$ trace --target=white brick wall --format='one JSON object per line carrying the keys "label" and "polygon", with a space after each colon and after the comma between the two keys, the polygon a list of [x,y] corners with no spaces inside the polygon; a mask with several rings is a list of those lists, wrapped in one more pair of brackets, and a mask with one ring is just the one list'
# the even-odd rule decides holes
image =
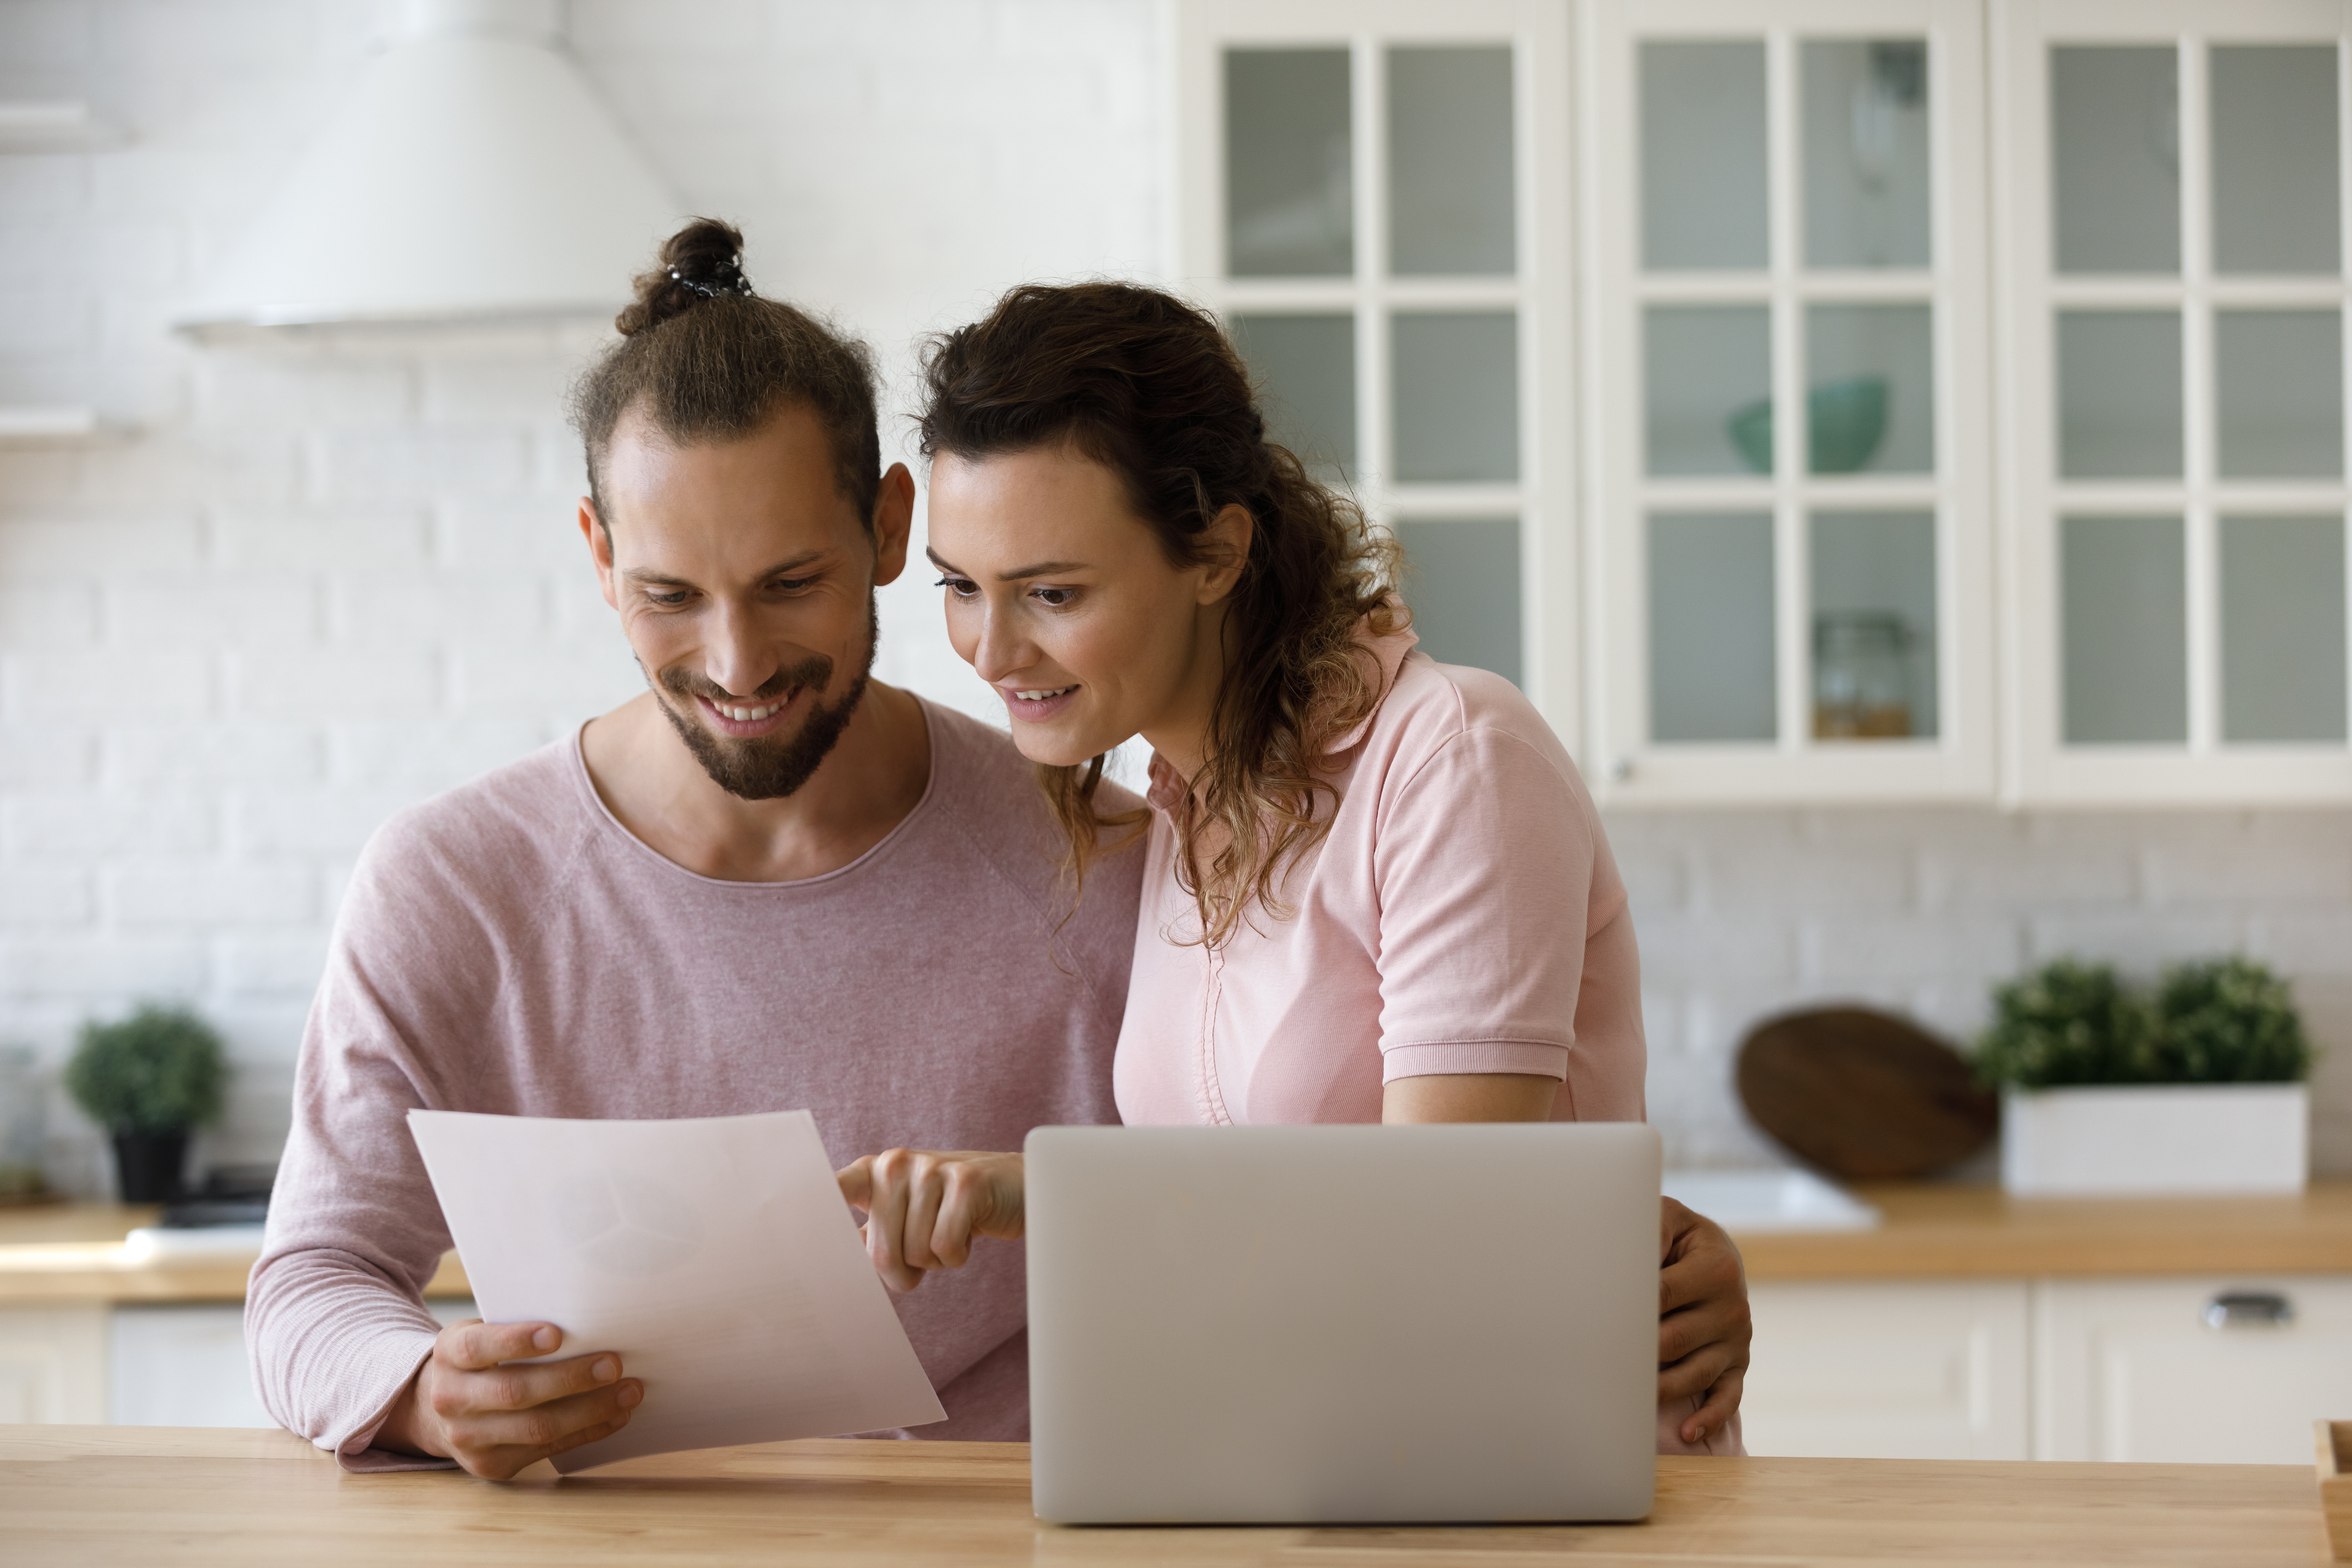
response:
{"label": "white brick wall", "polygon": [[[0,402],[93,402],[138,435],[89,448],[0,449],[0,1036],[61,1058],[79,1022],[146,994],[193,999],[229,1031],[242,1076],[215,1153],[267,1157],[282,1131],[287,1077],[338,892],[359,845],[385,813],[548,741],[639,684],[591,580],[572,521],[580,464],[558,401],[592,331],[517,331],[195,349],[164,330],[173,307],[236,236],[348,89],[392,19],[391,0],[11,0],[0,8],[0,97],[86,98],[134,131],[131,147],[95,156],[0,157]],[[572,36],[587,71],[688,206],[743,222],[759,284],[831,310],[879,349],[903,409],[914,336],[965,319],[1023,278],[1150,273],[1160,254],[1164,142],[1153,0],[572,0]],[[1759,1013],[1823,996],[1870,996],[1962,1031],[1980,1018],[1986,983],[2046,953],[2082,948],[2136,963],[2242,944],[2319,984],[2352,973],[2352,827],[2333,815],[2002,817],[1987,811],[1625,815],[1612,821],[1643,942],[1654,1110],[1678,1159],[1766,1160],[1727,1092],[1728,1051]],[[979,711],[983,694],[949,651],[923,576],[886,593],[883,676]],[[89,1131],[59,1103],[53,1167],[83,1191],[104,1180]]]}

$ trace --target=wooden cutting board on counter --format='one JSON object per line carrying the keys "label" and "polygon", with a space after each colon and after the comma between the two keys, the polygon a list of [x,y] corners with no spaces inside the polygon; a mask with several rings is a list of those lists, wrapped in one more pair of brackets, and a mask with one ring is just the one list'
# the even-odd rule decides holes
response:
{"label": "wooden cutting board on counter", "polygon": [[1999,1129],[1999,1099],[1975,1082],[1969,1063],[1954,1048],[1904,1019],[1866,1008],[1807,1010],[1769,1020],[1750,1032],[1738,1053],[1738,1085],[1742,1101],[1755,1122],[1804,1163],[1847,1181],[1922,1176],[1958,1162],[1982,1148]]}

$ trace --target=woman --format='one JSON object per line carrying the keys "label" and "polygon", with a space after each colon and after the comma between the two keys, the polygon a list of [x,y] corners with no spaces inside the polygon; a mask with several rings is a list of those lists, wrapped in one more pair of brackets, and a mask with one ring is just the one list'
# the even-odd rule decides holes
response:
{"label": "woman", "polygon": [[[1359,512],[1267,439],[1242,363],[1212,319],[1140,287],[1015,289],[986,320],[939,340],[927,358],[930,547],[956,650],[996,689],[1069,837],[1068,869],[1082,881],[1107,825],[1144,837],[1146,890],[1114,1079],[1129,1123],[1641,1120],[1644,1069],[1636,953],[1622,889],[1591,803],[1567,753],[1524,697],[1499,677],[1429,660],[1393,593],[1394,547],[1369,534]],[[1734,1452],[1748,1316],[1735,1255],[1718,1231],[1670,1205],[1660,1386],[1662,1448]],[[1019,1156],[890,1152],[845,1173],[885,1277],[908,1289],[927,1268],[961,1263],[971,1236],[1019,1234]],[[1151,744],[1150,812],[1103,818],[1094,803],[1105,753],[1139,733]]]}

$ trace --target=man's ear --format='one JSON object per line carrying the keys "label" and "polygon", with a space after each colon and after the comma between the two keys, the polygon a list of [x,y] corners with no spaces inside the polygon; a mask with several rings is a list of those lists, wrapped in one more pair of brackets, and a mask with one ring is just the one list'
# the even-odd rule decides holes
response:
{"label": "man's ear", "polygon": [[877,494],[871,531],[877,551],[873,582],[877,587],[892,583],[903,573],[908,558],[916,488],[906,464],[894,464],[882,478]]}
{"label": "man's ear", "polygon": [[1200,536],[1204,569],[1197,601],[1204,605],[1218,602],[1232,594],[1248,561],[1255,532],[1255,520],[1246,507],[1234,503],[1222,508]]}
{"label": "man's ear", "polygon": [[604,598],[609,606],[618,609],[610,534],[598,515],[593,497],[582,497],[578,507],[578,524],[588,545]]}

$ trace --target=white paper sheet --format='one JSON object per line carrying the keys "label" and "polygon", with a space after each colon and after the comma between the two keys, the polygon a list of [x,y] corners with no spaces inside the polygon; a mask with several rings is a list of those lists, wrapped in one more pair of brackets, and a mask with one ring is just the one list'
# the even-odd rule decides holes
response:
{"label": "white paper sheet", "polygon": [[646,1454],[922,1425],[946,1416],[867,1258],[808,1111],[674,1121],[579,1121],[412,1110],[408,1120],[485,1320],[492,1322],[551,1321],[566,1334],[555,1360],[597,1351],[615,1351],[646,1394],[623,1431],[552,1460],[565,1473]]}

